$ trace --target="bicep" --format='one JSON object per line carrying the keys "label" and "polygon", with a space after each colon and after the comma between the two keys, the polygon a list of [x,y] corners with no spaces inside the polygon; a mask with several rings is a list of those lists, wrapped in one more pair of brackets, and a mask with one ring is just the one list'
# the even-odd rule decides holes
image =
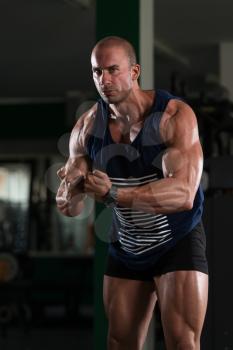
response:
{"label": "bicep", "polygon": [[94,124],[96,114],[97,110],[97,104],[96,104],[86,112],[79,118],[74,127],[71,133],[70,139],[69,142],[69,151],[70,157],[85,156],[86,156],[86,147],[88,138],[92,131]]}
{"label": "bicep", "polygon": [[185,181],[189,185],[195,188],[197,188],[199,184],[202,172],[203,164],[203,158],[202,149],[200,144],[201,143],[197,142],[189,148],[184,150],[181,148],[169,147],[163,156],[162,161],[162,166],[164,177],[170,177],[175,179],[179,179]]}
{"label": "bicep", "polygon": [[80,156],[85,156],[86,153],[85,148],[85,142],[86,138],[84,132],[84,126],[82,121],[78,121],[80,122],[77,122],[71,133],[70,139],[69,142],[69,154],[71,158],[74,158]]}
{"label": "bicep", "polygon": [[77,175],[81,172],[84,176],[91,168],[91,161],[87,154],[86,147],[87,138],[91,131],[93,125],[94,117],[93,119],[95,109],[95,105],[94,107],[82,115],[76,123],[71,133],[69,141],[69,157],[64,168],[63,174],[63,178],[68,174],[75,174]]}
{"label": "bicep", "polygon": [[165,177],[171,177],[175,179],[179,179],[183,181],[195,192],[199,184],[203,166],[203,157],[202,148],[199,140],[197,120],[194,113],[189,106],[182,104],[180,108],[167,120],[167,126],[169,137],[167,140],[168,148],[164,155],[162,160],[163,172]]}

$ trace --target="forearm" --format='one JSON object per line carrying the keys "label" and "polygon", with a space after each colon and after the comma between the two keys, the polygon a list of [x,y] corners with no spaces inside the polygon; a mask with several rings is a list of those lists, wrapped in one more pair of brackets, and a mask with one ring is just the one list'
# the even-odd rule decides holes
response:
{"label": "forearm", "polygon": [[79,176],[84,176],[84,178],[85,178],[87,174],[91,169],[91,164],[90,159],[86,156],[78,156],[74,157],[70,157],[67,162],[66,165],[66,172],[65,176],[68,180],[72,182],[72,180]]}
{"label": "forearm", "polygon": [[57,206],[59,210],[63,215],[70,216],[74,216],[79,215],[82,211],[84,207],[84,199],[86,195],[84,188],[84,182],[88,172],[90,168],[90,162],[86,157],[82,156],[83,157],[69,158],[64,168],[60,169],[59,175],[62,181],[58,189],[56,198]]}
{"label": "forearm", "polygon": [[165,178],[155,182],[145,185],[138,187],[119,188],[117,194],[117,201],[119,205],[125,207],[129,207],[151,213],[162,214],[166,214],[186,210],[192,209],[192,201],[190,192],[188,184],[181,180],[172,178]]}

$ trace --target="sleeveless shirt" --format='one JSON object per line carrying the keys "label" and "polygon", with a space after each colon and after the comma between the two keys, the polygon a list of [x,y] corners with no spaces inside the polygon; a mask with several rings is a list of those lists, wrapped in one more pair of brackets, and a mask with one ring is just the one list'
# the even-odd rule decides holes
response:
{"label": "sleeveless shirt", "polygon": [[[162,168],[162,157],[167,147],[161,140],[159,129],[161,118],[168,102],[172,99],[181,99],[163,90],[156,90],[155,98],[149,115],[145,118],[143,126],[135,138],[130,144],[116,143],[112,139],[108,125],[109,111],[109,106],[102,99],[98,100],[98,106],[94,124],[91,133],[88,137],[86,151],[93,163],[93,167],[107,173],[112,183],[120,188],[128,187],[142,186],[164,178]],[[182,238],[192,230],[201,220],[203,208],[203,193],[201,187],[199,186],[194,200],[193,209],[170,214],[152,214],[130,208],[126,208],[119,205],[113,208],[112,224],[109,234],[109,254],[122,261],[130,268],[137,269],[144,269],[149,267],[157,261],[160,257],[177,243]]]}

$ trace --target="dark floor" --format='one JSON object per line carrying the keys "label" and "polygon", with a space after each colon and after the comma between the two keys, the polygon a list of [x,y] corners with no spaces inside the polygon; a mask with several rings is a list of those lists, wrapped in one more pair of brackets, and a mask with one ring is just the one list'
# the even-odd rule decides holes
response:
{"label": "dark floor", "polygon": [[92,337],[92,330],[88,329],[73,329],[71,330],[59,328],[54,329],[37,328],[39,329],[31,329],[29,332],[25,333],[17,329],[8,330],[7,334],[5,336],[4,334],[0,335],[0,350],[93,350]]}

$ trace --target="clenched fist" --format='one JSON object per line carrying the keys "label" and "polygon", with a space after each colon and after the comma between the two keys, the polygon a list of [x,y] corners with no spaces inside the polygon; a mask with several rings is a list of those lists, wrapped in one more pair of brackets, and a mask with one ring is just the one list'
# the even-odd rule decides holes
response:
{"label": "clenched fist", "polygon": [[103,172],[98,170],[94,170],[92,173],[88,173],[86,177],[84,187],[86,192],[92,196],[97,200],[101,200],[108,192],[110,189],[112,185],[112,183],[109,178],[107,174]]}

